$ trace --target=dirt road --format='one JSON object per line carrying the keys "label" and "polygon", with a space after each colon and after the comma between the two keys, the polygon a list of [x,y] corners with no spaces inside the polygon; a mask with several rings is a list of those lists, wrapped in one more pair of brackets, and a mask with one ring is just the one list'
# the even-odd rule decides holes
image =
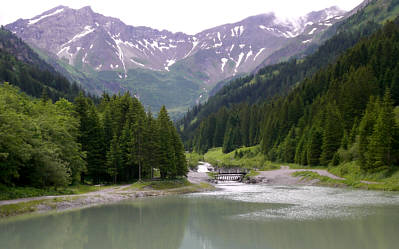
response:
{"label": "dirt road", "polygon": [[280,185],[284,185],[307,184],[312,184],[312,182],[303,182],[300,177],[295,177],[291,175],[296,172],[309,171],[318,173],[320,175],[329,177],[333,179],[345,180],[343,179],[345,178],[341,178],[330,173],[326,170],[314,169],[291,169],[287,166],[282,166],[281,168],[277,170],[267,171],[259,171],[260,174],[255,178],[263,178],[263,182],[268,183],[266,184]]}

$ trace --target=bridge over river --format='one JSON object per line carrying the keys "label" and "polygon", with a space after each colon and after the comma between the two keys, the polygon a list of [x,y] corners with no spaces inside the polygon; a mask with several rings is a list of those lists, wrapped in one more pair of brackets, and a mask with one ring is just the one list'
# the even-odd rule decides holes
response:
{"label": "bridge over river", "polygon": [[234,181],[241,182],[247,173],[247,170],[239,169],[219,169],[214,173],[216,173],[214,176],[214,180],[218,182],[219,181]]}

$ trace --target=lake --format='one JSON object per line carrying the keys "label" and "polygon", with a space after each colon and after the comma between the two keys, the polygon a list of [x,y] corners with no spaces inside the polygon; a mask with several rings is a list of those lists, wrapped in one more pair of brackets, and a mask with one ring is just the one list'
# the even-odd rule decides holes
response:
{"label": "lake", "polygon": [[354,190],[308,186],[289,187],[279,186],[232,184],[220,185],[221,191],[176,196],[148,198],[66,212],[8,219],[0,222],[0,248],[9,249],[91,248],[124,249],[132,248],[141,249],[253,249],[258,248],[269,249],[396,249],[399,244],[399,194],[386,192]]}

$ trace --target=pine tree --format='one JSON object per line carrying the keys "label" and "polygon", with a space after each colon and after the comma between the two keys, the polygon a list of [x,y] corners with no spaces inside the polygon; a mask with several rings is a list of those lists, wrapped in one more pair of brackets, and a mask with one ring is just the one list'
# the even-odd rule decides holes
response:
{"label": "pine tree", "polygon": [[157,123],[152,116],[152,112],[148,112],[146,122],[146,134],[145,138],[146,143],[144,145],[144,159],[143,168],[144,174],[150,176],[148,177],[152,179],[154,177],[153,170],[154,168],[158,168],[160,159],[159,157],[160,153],[159,133]]}
{"label": "pine tree", "polygon": [[368,167],[370,170],[370,167],[372,171],[378,171],[384,168],[391,166],[392,162],[392,158],[393,146],[395,138],[395,133],[396,126],[394,116],[393,108],[393,104],[389,90],[387,90],[378,111],[378,115],[376,121],[374,125],[372,134],[369,139],[369,143],[368,150],[366,155]]}
{"label": "pine tree", "polygon": [[357,144],[358,142],[358,151],[359,161],[362,168],[367,171],[369,167],[367,166],[369,166],[367,162],[366,153],[368,152],[369,140],[370,135],[371,137],[376,120],[376,113],[378,109],[379,104],[379,100],[374,98],[370,98],[370,100],[368,104],[364,115],[359,125],[359,134]]}
{"label": "pine tree", "polygon": [[399,105],[399,63],[395,68],[393,72],[393,74],[391,86],[390,86],[393,103],[395,106],[398,105]]}
{"label": "pine tree", "polygon": [[176,175],[179,176],[187,176],[188,171],[186,157],[184,153],[184,147],[178,134],[176,130],[177,129],[172,129],[173,144],[174,148],[176,165]]}
{"label": "pine tree", "polygon": [[239,127],[239,118],[236,112],[230,116],[228,121],[224,139],[223,144],[222,152],[224,153],[228,153],[240,147],[241,143],[241,135]]}
{"label": "pine tree", "polygon": [[319,165],[320,163],[320,156],[322,152],[321,145],[322,147],[322,134],[317,128],[313,128],[310,134],[310,140],[308,145],[307,156],[308,165],[313,166]]}
{"label": "pine tree", "polygon": [[120,143],[120,147],[122,154],[122,165],[121,172],[118,174],[122,176],[124,180],[128,181],[134,178],[134,173],[135,165],[131,159],[130,154],[131,156],[132,144],[132,134],[130,126],[130,124],[126,121],[122,131],[121,134],[119,142]]}
{"label": "pine tree", "polygon": [[136,165],[138,165],[138,178],[141,182],[142,174],[142,168],[144,156],[144,151],[143,153],[144,148],[145,138],[145,129],[146,117],[145,113],[144,108],[138,100],[134,98],[133,103],[135,115],[135,118],[131,128],[132,132],[131,149],[130,154],[131,152],[131,158]]}
{"label": "pine tree", "polygon": [[121,169],[122,163],[122,157],[121,150],[120,148],[118,139],[116,135],[114,135],[112,140],[111,141],[110,148],[108,152],[107,153],[106,159],[107,171],[108,175],[110,175],[113,180],[113,183],[116,184],[117,182],[117,177],[120,167]]}
{"label": "pine tree", "polygon": [[164,179],[169,176],[173,175],[173,172],[175,172],[173,159],[174,155],[172,138],[170,131],[170,119],[167,113],[165,106],[162,107],[158,115],[158,119],[157,120],[158,124],[159,138],[159,143],[160,155],[159,165],[161,176]]}
{"label": "pine tree", "polygon": [[111,115],[111,111],[109,106],[108,104],[105,108],[103,122],[102,127],[103,125],[104,133],[104,140],[105,146],[107,149],[109,148],[114,135],[113,128],[113,124]]}
{"label": "pine tree", "polygon": [[282,144],[283,151],[282,152],[282,161],[289,163],[295,162],[294,161],[296,149],[296,145],[297,141],[296,140],[295,127],[292,127],[284,140]]}
{"label": "pine tree", "polygon": [[334,155],[340,146],[342,139],[342,133],[343,131],[341,119],[339,117],[338,110],[334,106],[330,106],[326,109],[328,110],[326,118],[325,125],[323,131],[322,147],[322,151],[320,159],[320,163],[323,165],[328,165],[332,160]]}
{"label": "pine tree", "polygon": [[87,127],[88,125],[87,136],[88,138],[86,142],[87,159],[87,163],[88,173],[94,183],[100,183],[102,179],[103,181],[106,174],[105,160],[106,162],[106,149],[104,143],[104,138],[103,129],[100,122],[99,118],[94,106],[91,104],[89,107],[88,114]]}
{"label": "pine tree", "polygon": [[222,147],[223,145],[226,127],[227,119],[228,121],[228,116],[227,111],[225,107],[221,107],[223,108],[218,112],[217,117],[215,128],[215,132],[213,141],[213,145],[216,147]]}

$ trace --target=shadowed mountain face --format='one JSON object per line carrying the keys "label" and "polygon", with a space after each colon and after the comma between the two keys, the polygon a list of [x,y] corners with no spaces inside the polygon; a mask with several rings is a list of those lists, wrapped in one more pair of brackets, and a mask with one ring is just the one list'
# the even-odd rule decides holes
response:
{"label": "shadowed mountain face", "polygon": [[[145,104],[157,108],[160,101],[172,108],[186,107],[207,97],[207,90],[213,87],[218,81],[237,75],[250,72],[275,52],[294,42],[298,44],[296,49],[284,54],[284,58],[277,58],[282,60],[305,49],[313,43],[321,33],[345,16],[345,12],[335,7],[312,13],[295,20],[280,20],[272,13],[250,17],[234,24],[228,24],[209,29],[195,35],[189,35],[182,33],[173,33],[165,30],[161,31],[145,27],[134,27],[125,24],[118,19],[104,16],[96,13],[89,7],[76,10],[64,6],[60,6],[27,20],[20,19],[6,27],[33,47],[42,52],[67,73],[70,78],[80,82],[89,90],[98,93],[104,90],[117,91],[131,90],[142,96]],[[169,91],[176,92],[177,89],[188,97],[170,105]],[[162,98],[155,102],[155,97]]]}

